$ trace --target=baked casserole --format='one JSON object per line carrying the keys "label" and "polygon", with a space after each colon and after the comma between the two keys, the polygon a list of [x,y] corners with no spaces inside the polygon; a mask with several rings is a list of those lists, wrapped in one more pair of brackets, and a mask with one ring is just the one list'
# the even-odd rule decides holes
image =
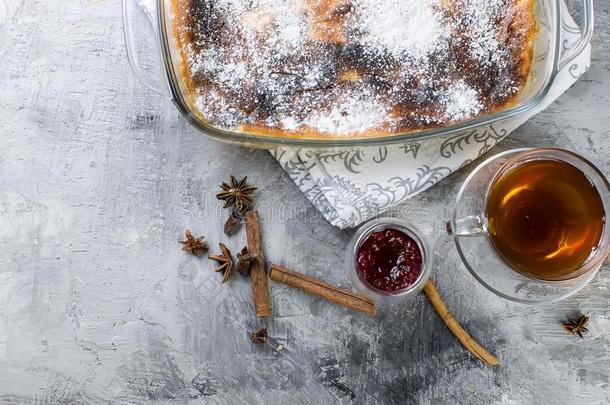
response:
{"label": "baked casserole", "polygon": [[536,27],[532,0],[173,0],[173,27],[189,104],[198,117],[213,126],[239,132],[287,138],[318,139],[381,137],[448,126],[507,108],[516,103],[530,76]]}

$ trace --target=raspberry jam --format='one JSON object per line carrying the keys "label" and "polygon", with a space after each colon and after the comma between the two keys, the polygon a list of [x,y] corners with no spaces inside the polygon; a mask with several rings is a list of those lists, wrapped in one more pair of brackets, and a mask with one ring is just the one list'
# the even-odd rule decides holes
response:
{"label": "raspberry jam", "polygon": [[422,270],[423,261],[422,254],[417,242],[410,236],[395,229],[384,229],[370,234],[360,245],[357,250],[357,270],[361,279],[375,289],[390,293],[395,293],[408,288],[416,282]]}

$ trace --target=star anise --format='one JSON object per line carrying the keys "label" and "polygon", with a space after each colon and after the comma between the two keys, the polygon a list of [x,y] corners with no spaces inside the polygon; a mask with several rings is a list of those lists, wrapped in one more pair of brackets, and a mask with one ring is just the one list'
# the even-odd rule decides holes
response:
{"label": "star anise", "polygon": [[267,341],[268,336],[268,332],[266,328],[262,328],[256,332],[252,332],[250,336],[251,341],[256,344],[265,344]]}
{"label": "star anise", "polygon": [[234,269],[233,261],[230,250],[223,243],[219,243],[220,248],[222,253],[221,255],[209,255],[208,258],[215,261],[221,265],[214,270],[217,272],[223,272],[223,278],[221,282],[224,283],[228,281],[232,274]]}
{"label": "star anise", "polygon": [[208,250],[208,244],[204,240],[204,236],[194,237],[190,230],[186,228],[185,233],[185,238],[187,239],[182,240],[178,240],[179,243],[183,244],[182,249],[183,251],[190,252],[195,256],[199,256],[201,252],[204,252]]}
{"label": "star anise", "polygon": [[581,338],[583,338],[583,333],[589,332],[586,326],[590,318],[586,315],[582,315],[575,319],[570,320],[562,324],[563,328],[569,333],[573,334],[577,334]]}
{"label": "star anise", "polygon": [[238,260],[237,269],[240,274],[245,277],[249,276],[250,268],[252,262],[257,259],[258,255],[248,253],[248,249],[245,245],[237,255]]}
{"label": "star anise", "polygon": [[221,185],[222,192],[217,193],[217,199],[225,201],[224,207],[222,208],[234,207],[238,213],[242,213],[244,209],[251,205],[253,201],[252,194],[257,188],[247,184],[247,176],[238,181],[232,174],[231,176],[229,184],[223,182]]}

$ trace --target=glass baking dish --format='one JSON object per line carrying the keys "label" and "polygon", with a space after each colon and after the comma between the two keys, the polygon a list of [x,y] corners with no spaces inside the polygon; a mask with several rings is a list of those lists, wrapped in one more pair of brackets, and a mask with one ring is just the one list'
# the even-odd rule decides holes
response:
{"label": "glass baking dish", "polygon": [[[539,104],[554,83],[557,73],[583,51],[591,38],[593,30],[593,0],[582,0],[582,28],[579,40],[568,46],[562,36],[562,23],[568,16],[563,0],[536,0],[534,5],[538,28],[538,32],[535,39],[533,61],[529,79],[516,104],[504,110],[476,117],[470,120],[449,126],[398,134],[385,137],[310,139],[286,138],[245,133],[228,130],[211,125],[198,115],[188,101],[188,92],[181,76],[182,68],[173,33],[172,20],[172,0],[123,0],[123,12],[124,34],[128,58],[135,75],[147,87],[171,99],[185,118],[196,128],[205,134],[220,140],[260,148],[271,148],[279,146],[294,146],[316,148],[361,146],[390,144],[441,136],[512,117],[530,110]],[[148,54],[142,50],[148,46]],[[144,39],[139,41],[138,35]]]}

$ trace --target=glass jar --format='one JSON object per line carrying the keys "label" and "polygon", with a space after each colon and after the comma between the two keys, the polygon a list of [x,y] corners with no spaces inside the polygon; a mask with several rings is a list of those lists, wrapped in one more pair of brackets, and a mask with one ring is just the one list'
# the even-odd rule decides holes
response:
{"label": "glass jar", "polygon": [[[399,303],[410,297],[415,296],[424,287],[430,276],[432,269],[432,255],[428,244],[419,230],[415,227],[399,219],[387,217],[369,221],[360,227],[351,240],[346,251],[345,262],[345,266],[350,278],[358,290],[363,294],[375,300],[377,304],[394,304]],[[360,248],[363,244],[373,233],[384,230],[395,230],[403,233],[415,241],[421,253],[422,264],[420,272],[415,281],[406,288],[395,291],[390,291],[380,290],[364,280],[358,265],[358,253]]]}

